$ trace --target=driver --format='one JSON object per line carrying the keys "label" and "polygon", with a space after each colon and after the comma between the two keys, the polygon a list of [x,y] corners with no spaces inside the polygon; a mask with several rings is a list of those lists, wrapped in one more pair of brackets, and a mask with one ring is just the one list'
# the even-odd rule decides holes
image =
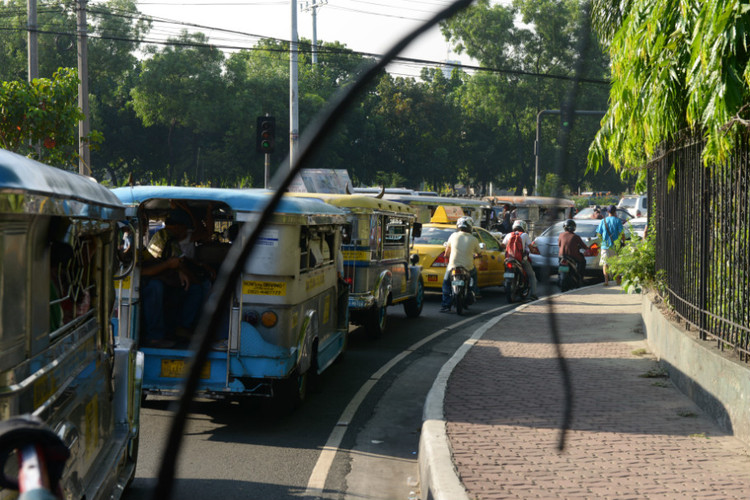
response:
{"label": "driver", "polygon": [[[513,222],[512,228],[512,232],[507,234],[504,238],[502,244],[503,247],[507,248],[510,241],[514,234],[518,234],[523,244],[523,255],[520,262],[529,279],[530,290],[530,294],[529,298],[532,300],[538,300],[537,291],[537,279],[529,258],[529,246],[531,242],[531,239],[527,232],[527,226],[525,220],[518,219]],[[506,258],[507,256],[507,250],[506,251]]]}
{"label": "driver", "polygon": [[581,252],[589,249],[580,236],[575,233],[577,227],[574,220],[568,219],[563,225],[564,231],[558,236],[559,257],[563,257],[567,256],[575,260],[579,276],[583,277],[585,273],[586,261],[584,256]]}
{"label": "driver", "polygon": [[474,258],[481,250],[478,239],[471,234],[473,223],[472,217],[461,217],[457,222],[457,231],[450,236],[446,243],[445,256],[449,261],[442,285],[442,299],[440,312],[446,313],[450,312],[452,292],[450,284],[450,280],[451,270],[457,267],[462,267],[469,270],[475,287],[477,286],[477,272],[474,266]]}

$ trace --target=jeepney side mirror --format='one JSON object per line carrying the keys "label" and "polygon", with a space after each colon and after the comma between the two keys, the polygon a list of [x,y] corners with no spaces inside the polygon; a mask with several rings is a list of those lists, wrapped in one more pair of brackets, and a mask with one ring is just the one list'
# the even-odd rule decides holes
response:
{"label": "jeepney side mirror", "polygon": [[421,235],[422,223],[418,222],[413,223],[412,238],[416,238],[421,237]]}
{"label": "jeepney side mirror", "polygon": [[479,248],[483,250],[486,249],[486,244],[484,242],[480,242],[482,243],[479,243]]}
{"label": "jeepney side mirror", "polygon": [[417,254],[412,254],[409,259],[409,260],[412,265],[416,265],[419,261],[419,255]]}

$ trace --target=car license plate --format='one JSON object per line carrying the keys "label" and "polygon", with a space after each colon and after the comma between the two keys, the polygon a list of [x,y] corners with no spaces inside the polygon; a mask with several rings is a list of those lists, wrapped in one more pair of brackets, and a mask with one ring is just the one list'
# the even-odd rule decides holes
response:
{"label": "car license plate", "polygon": [[[186,365],[184,360],[177,360],[163,359],[161,362],[161,377],[174,378],[183,378],[186,374]],[[201,379],[210,379],[210,362],[206,362],[203,366],[200,375]]]}
{"label": "car license plate", "polygon": [[507,279],[511,279],[515,277],[515,273],[511,272],[505,272],[504,274],[504,278]]}
{"label": "car license plate", "polygon": [[455,286],[464,286],[464,281],[462,280],[455,280],[451,283]]}
{"label": "car license plate", "polygon": [[558,271],[562,273],[566,273],[569,272],[569,266],[561,266],[563,265],[559,266]]}

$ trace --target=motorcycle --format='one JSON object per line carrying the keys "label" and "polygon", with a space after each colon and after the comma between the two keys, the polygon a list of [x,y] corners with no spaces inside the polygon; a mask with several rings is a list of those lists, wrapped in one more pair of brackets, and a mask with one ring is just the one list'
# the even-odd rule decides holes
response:
{"label": "motorcycle", "polygon": [[453,304],[455,305],[457,314],[461,315],[463,311],[475,302],[475,296],[472,287],[473,284],[470,272],[466,269],[462,267],[458,267],[451,270],[450,283],[453,296]]}
{"label": "motorcycle", "polygon": [[508,303],[512,303],[517,301],[524,300],[530,295],[530,285],[528,276],[521,263],[517,260],[510,257],[506,257],[504,279],[505,277],[505,289]]}
{"label": "motorcycle", "polygon": [[562,292],[581,287],[583,282],[582,277],[579,271],[577,262],[573,259],[566,255],[559,258],[558,277],[558,284]]}

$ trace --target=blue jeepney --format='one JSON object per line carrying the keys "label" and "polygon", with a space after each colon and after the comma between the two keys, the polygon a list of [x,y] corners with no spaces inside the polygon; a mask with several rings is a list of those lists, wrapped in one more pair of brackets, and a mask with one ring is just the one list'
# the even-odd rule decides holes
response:
{"label": "blue jeepney", "polygon": [[[339,282],[337,271],[342,227],[346,222],[343,211],[317,200],[284,196],[244,267],[231,301],[226,310],[224,324],[214,334],[214,346],[202,371],[198,393],[203,396],[226,399],[248,396],[261,396],[295,404],[304,398],[309,379],[324,371],[345,349],[348,328],[346,314],[346,289]],[[117,283],[119,331],[138,342],[146,359],[144,389],[146,393],[174,394],[178,389],[189,357],[190,331],[172,331],[166,344],[150,343],[146,307],[151,307],[142,295],[152,277],[144,276],[148,245],[176,208],[193,217],[193,239],[188,246],[192,254],[180,257],[217,273],[242,223],[256,219],[272,194],[264,190],[198,188],[161,186],[137,186],[113,189],[114,194],[128,207],[129,224],[134,228],[135,267],[132,273]],[[203,281],[210,294],[210,276]]]}
{"label": "blue jeepney", "polygon": [[[90,499],[119,498],[135,473],[139,433],[140,387],[144,360],[132,340],[114,338],[110,324],[114,294],[112,269],[116,268],[119,242],[118,221],[124,218],[126,208],[110,191],[89,178],[54,168],[4,150],[0,150],[0,297],[2,304],[0,319],[0,419],[5,420],[22,415],[36,416],[62,440],[71,452],[60,482],[63,498]],[[16,491],[0,490],[0,499],[16,498]]]}

